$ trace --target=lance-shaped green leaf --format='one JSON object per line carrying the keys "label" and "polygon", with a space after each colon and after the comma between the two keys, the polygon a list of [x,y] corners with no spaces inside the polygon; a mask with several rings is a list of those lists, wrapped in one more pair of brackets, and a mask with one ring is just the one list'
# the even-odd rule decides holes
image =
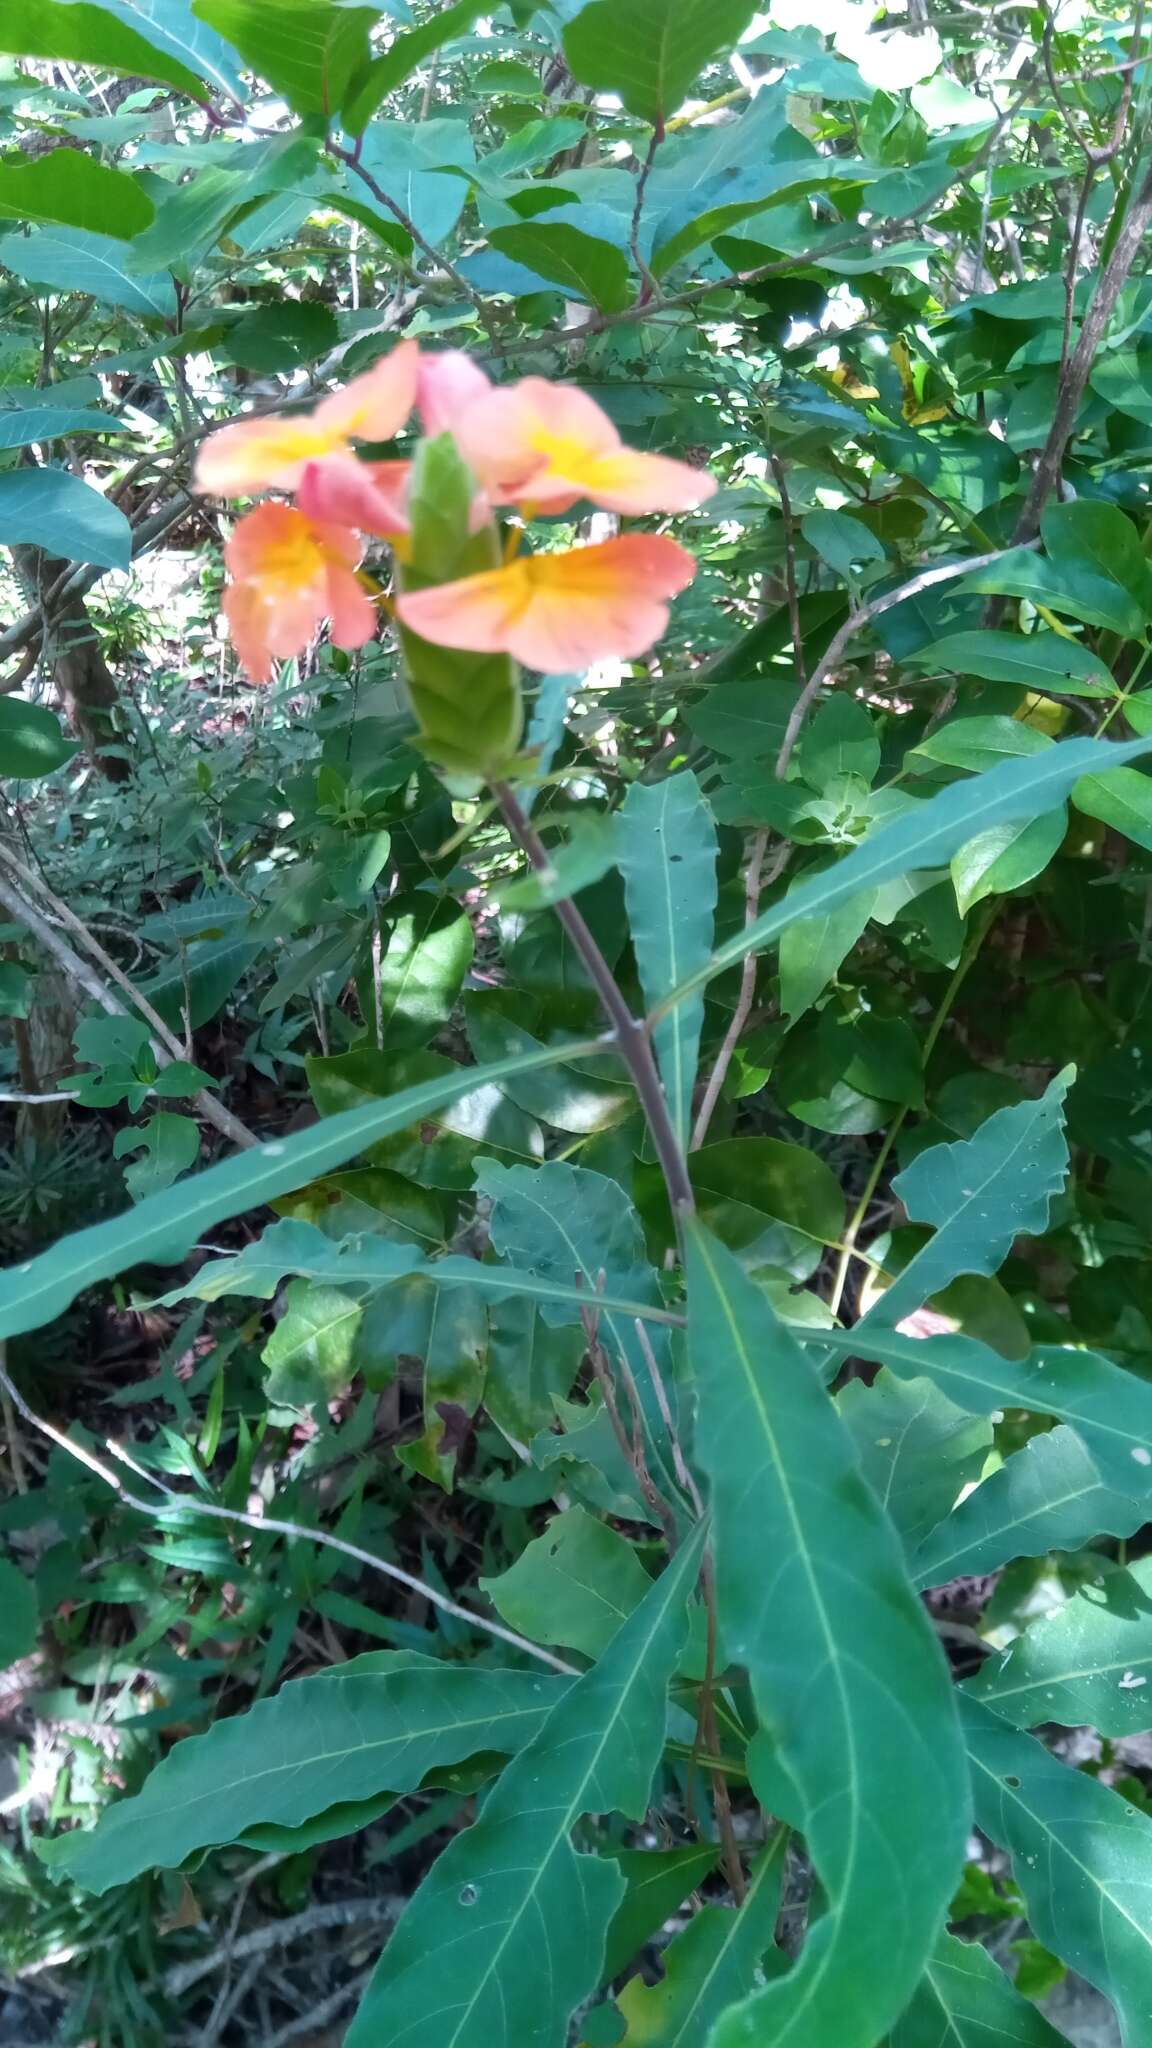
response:
{"label": "lance-shaped green leaf", "polygon": [[671,1007],[751,952],[763,950],[798,918],[821,916],[856,893],[911,870],[945,865],[962,844],[1002,820],[1037,815],[1064,803],[1080,775],[1103,773],[1152,750],[1152,737],[1119,744],[1093,740],[1063,741],[1036,755],[1003,761],[973,778],[958,781],[875,832],[836,865],[789,892],[786,898],[718,949],[707,965],[681,983],[663,1007]]}
{"label": "lance-shaped green leaf", "polygon": [[970,1493],[924,1540],[912,1563],[917,1585],[936,1586],[958,1576],[991,1572],[1014,1558],[1041,1556],[1052,1550],[1076,1550],[1104,1533],[1128,1537],[1148,1519],[1147,1474],[1143,1501],[1135,1481],[1131,1497],[1105,1484],[1096,1461],[1073,1429],[1062,1425],[1034,1437]]}
{"label": "lance-shaped green leaf", "polygon": [[1019,1729],[1054,1721],[1065,1726],[1089,1725],[1105,1736],[1118,1738],[1146,1731],[1152,1718],[1152,1559],[1144,1558],[1125,1570],[1102,1558],[1099,1577],[1070,1598],[1056,1613],[1036,1620],[998,1657],[990,1658],[966,1685],[967,1691]]}
{"label": "lance-shaped green leaf", "polygon": [[961,1941],[946,1933],[940,1937],[915,1997],[890,2034],[889,2048],[1068,2048],[1067,2037],[1057,2032],[1030,2001],[1022,1995],[979,1942]]}
{"label": "lance-shaped green leaf", "polygon": [[935,1225],[934,1235],[882,1294],[864,1320],[867,1327],[892,1327],[961,1274],[995,1274],[1020,1232],[1042,1233],[1047,1227],[1051,1200],[1062,1189],[1068,1168],[1068,1150],[1064,1127],[1064,1102],[1075,1073],[1071,1067],[1058,1074],[1041,1097],[996,1112],[968,1139],[929,1148],[892,1182],[910,1220]]}
{"label": "lance-shaped green leaf", "polygon": [[139,1263],[175,1263],[216,1223],[299,1188],[340,1166],[380,1138],[405,1129],[424,1116],[510,1074],[579,1058],[601,1047],[566,1044],[484,1067],[461,1069],[320,1122],[294,1135],[248,1149],[140,1204],[128,1214],[68,1236],[37,1258],[0,1272],[0,1338],[19,1334],[59,1315],[82,1290]]}
{"label": "lance-shaped green leaf", "polygon": [[1094,1458],[1104,1480],[1121,1492],[1146,1490],[1152,1461],[1152,1386],[1098,1354],[1069,1347],[1038,1347],[1022,1362],[1009,1362],[978,1341],[954,1334],[919,1340],[894,1332],[872,1331],[865,1322],[845,1333],[821,1334],[819,1342],[835,1356],[859,1356],[887,1366],[902,1378],[926,1376],[969,1414],[990,1414],[1000,1407],[1017,1407],[1052,1416],[1073,1425]]}
{"label": "lance-shaped green leaf", "polygon": [[621,1812],[638,1820],[645,1812],[664,1736],[667,1690],[687,1633],[687,1599],[699,1569],[704,1533],[702,1525],[682,1548],[596,1665],[575,1682],[532,1743],[506,1768],[474,1826],[455,1837],[419,1888],[393,1933],[348,2035],[346,2048],[451,2048],[561,2048],[573,2008],[600,1980],[608,1926],[624,1895],[625,1882],[613,1860],[576,1852],[571,1833],[583,1814]]}
{"label": "lance-shaped green leaf", "polygon": [[[655,784],[633,783],[616,820],[618,863],[622,874],[636,960],[646,1005],[651,1008],[708,958],[714,937],[717,844],[715,828],[694,775],[686,770]],[[661,1019],[654,1034],[655,1050],[673,1121],[682,1146],[687,1146],[704,1006],[702,995],[687,1000]]]}
{"label": "lance-shaped green leaf", "polygon": [[752,1991],[772,1943],[780,1901],[788,1832],[781,1827],[761,1856],[739,1910],[706,1904],[670,1944],[662,1956],[664,1975],[658,1984],[648,1986],[639,1975],[630,1981],[617,2000],[628,2026],[619,2048],[697,2048],[708,2039],[708,2029],[733,2002]]}
{"label": "lance-shaped green leaf", "polygon": [[204,1735],[184,1739],[150,1775],[139,1794],[108,1809],[94,1831],[70,1833],[52,1847],[51,1864],[90,1892],[103,1892],[153,1867],[175,1868],[194,1852],[234,1839],[256,1824],[295,1827],[333,1806],[389,1790],[398,1794],[415,1789],[429,1770],[490,1750],[512,1755],[537,1734],[570,1681],[537,1674],[449,1664],[403,1652],[370,1654],[370,1667],[293,1681],[243,1714],[218,1722]]}
{"label": "lance-shaped green leaf", "polygon": [[901,1539],[910,1560],[922,1541],[949,1510],[965,1486],[978,1478],[992,1443],[992,1424],[959,1408],[928,1380],[899,1380],[882,1370],[870,1386],[858,1379],[846,1384],[836,1404],[853,1441],[860,1466]]}
{"label": "lance-shaped green leaf", "polygon": [[688,1228],[689,1344],[698,1401],[697,1446],[711,1484],[719,1626],[729,1657],[746,1668],[763,1727],[795,1792],[796,1815],[828,1901],[794,1969],[728,2011],[712,2036],[714,2048],[738,2048],[760,2039],[786,2048],[873,2048],[918,1983],[962,1865],[968,1820],[967,1778],[948,1673],[932,1630],[902,1569],[898,1540],[856,1464],[852,1443],[810,1361],[731,1254],[697,1225]]}
{"label": "lance-shaped green leaf", "polygon": [[1037,1938],[1112,2001],[1120,2020],[1126,2048],[1143,2048],[1152,2036],[1152,1820],[1097,1780],[1059,1762],[1033,1737],[1018,1733],[978,1701],[961,1698],[961,1714],[968,1745],[977,1823],[1012,1858],[1013,1876],[1024,1897],[1031,1926]]}

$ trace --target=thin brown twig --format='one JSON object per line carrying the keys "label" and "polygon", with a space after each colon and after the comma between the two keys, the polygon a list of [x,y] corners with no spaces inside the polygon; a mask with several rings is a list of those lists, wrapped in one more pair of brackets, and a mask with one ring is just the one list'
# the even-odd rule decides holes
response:
{"label": "thin brown twig", "polygon": [[[616,1046],[631,1075],[662,1170],[675,1221],[694,1208],[694,1194],[655,1063],[650,1039],[644,1024],[633,1015],[600,948],[579,909],[569,897],[552,905],[597,992],[615,1037]],[[546,877],[553,873],[550,855],[509,784],[498,781],[491,786],[510,832],[536,873]]]}
{"label": "thin brown twig", "polygon": [[[8,880],[0,874],[0,900],[33,934],[69,976],[109,1015],[132,1014],[86,959],[82,958],[55,927],[58,922],[74,932],[94,961],[118,985],[153,1032],[153,1050],[160,1067],[185,1058],[184,1049],[151,1004],[127,978],[80,919],[36,874],[0,843],[0,863],[7,871]],[[194,1097],[195,1110],[238,1147],[253,1148],[260,1140],[207,1089],[200,1089]],[[52,914],[51,920],[29,893],[35,891]]]}
{"label": "thin brown twig", "polygon": [[833,636],[823,656],[812,671],[791,712],[777,759],[776,772],[781,778],[785,774],[808,711],[829,675],[835,670],[851,640],[874,619],[925,590],[990,566],[1012,552],[1012,548],[1002,548],[952,563],[937,564],[923,570],[895,589],[879,596],[855,610]]}

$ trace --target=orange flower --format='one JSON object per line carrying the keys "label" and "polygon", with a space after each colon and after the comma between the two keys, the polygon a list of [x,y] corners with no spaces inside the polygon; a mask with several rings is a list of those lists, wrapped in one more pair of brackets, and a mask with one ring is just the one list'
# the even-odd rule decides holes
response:
{"label": "orange flower", "polygon": [[388,440],[403,426],[415,402],[419,362],[418,344],[405,340],[373,368],[321,402],[311,413],[237,421],[212,435],[199,454],[195,479],[197,489],[222,497],[250,496],[267,489],[295,489],[307,465],[323,458],[351,458],[351,444],[355,439]]}
{"label": "orange flower", "polygon": [[532,376],[505,387],[493,388],[469,360],[452,352],[421,363],[420,404],[429,431],[450,430],[481,488],[493,503],[518,503],[542,511],[563,512],[582,499],[624,514],[675,513],[699,507],[717,487],[710,474],[671,458],[627,449],[610,419],[590,396],[576,388]]}
{"label": "orange flower", "polygon": [[689,584],[697,568],[693,557],[674,540],[662,536],[628,535],[597,545],[551,555],[520,556],[504,567],[398,597],[395,607],[403,625],[433,644],[488,653],[502,652],[543,673],[577,672],[610,655],[628,659],[646,652],[666,629],[669,601]]}
{"label": "orange flower", "polygon": [[225,548],[225,560],[231,579],[222,601],[233,643],[252,682],[270,681],[276,661],[301,653],[309,644],[325,619],[332,619],[332,639],[345,649],[362,646],[371,638],[376,622],[375,608],[354,574],[361,553],[358,537],[343,527],[315,524],[296,509],[275,501],[258,505],[240,520]]}

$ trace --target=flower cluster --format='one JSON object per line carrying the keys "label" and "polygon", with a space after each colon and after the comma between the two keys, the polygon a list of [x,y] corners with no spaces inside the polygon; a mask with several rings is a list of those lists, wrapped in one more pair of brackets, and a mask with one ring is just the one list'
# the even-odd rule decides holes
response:
{"label": "flower cluster", "polygon": [[[373,634],[377,610],[369,582],[358,574],[365,535],[385,539],[405,561],[411,463],[361,459],[354,444],[390,442],[417,409],[425,435],[450,434],[475,483],[473,525],[483,527],[497,508],[514,507],[524,517],[565,511],[582,501],[623,515],[682,512],[699,506],[716,487],[711,476],[676,460],[628,449],[601,407],[580,390],[532,377],[499,388],[462,352],[422,353],[414,341],[403,341],[375,367],[306,413],[237,421],[213,434],[201,450],[196,488],[227,499],[280,491],[295,499],[267,498],[239,520],[226,548],[225,616],[241,661],[253,681],[268,681],[277,660],[302,652],[326,619],[337,646],[363,646]],[[607,657],[633,658],[650,648],[666,626],[669,602],[693,578],[694,559],[668,536],[632,534],[559,553],[511,554],[501,566],[398,595],[394,607],[405,628],[440,647],[505,654],[539,671],[575,672]]]}

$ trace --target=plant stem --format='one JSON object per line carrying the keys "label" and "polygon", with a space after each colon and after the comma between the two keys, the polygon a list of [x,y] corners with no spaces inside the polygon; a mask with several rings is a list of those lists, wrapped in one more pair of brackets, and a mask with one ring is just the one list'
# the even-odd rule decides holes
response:
{"label": "plant stem", "polygon": [[[616,1040],[617,1048],[631,1075],[662,1171],[675,1220],[694,1208],[694,1196],[685,1161],[670,1116],[645,1025],[631,1013],[614,976],[581,912],[570,898],[552,906],[597,991]],[[507,782],[495,782],[492,787],[509,831],[536,873],[550,876],[553,871],[549,853]]]}

